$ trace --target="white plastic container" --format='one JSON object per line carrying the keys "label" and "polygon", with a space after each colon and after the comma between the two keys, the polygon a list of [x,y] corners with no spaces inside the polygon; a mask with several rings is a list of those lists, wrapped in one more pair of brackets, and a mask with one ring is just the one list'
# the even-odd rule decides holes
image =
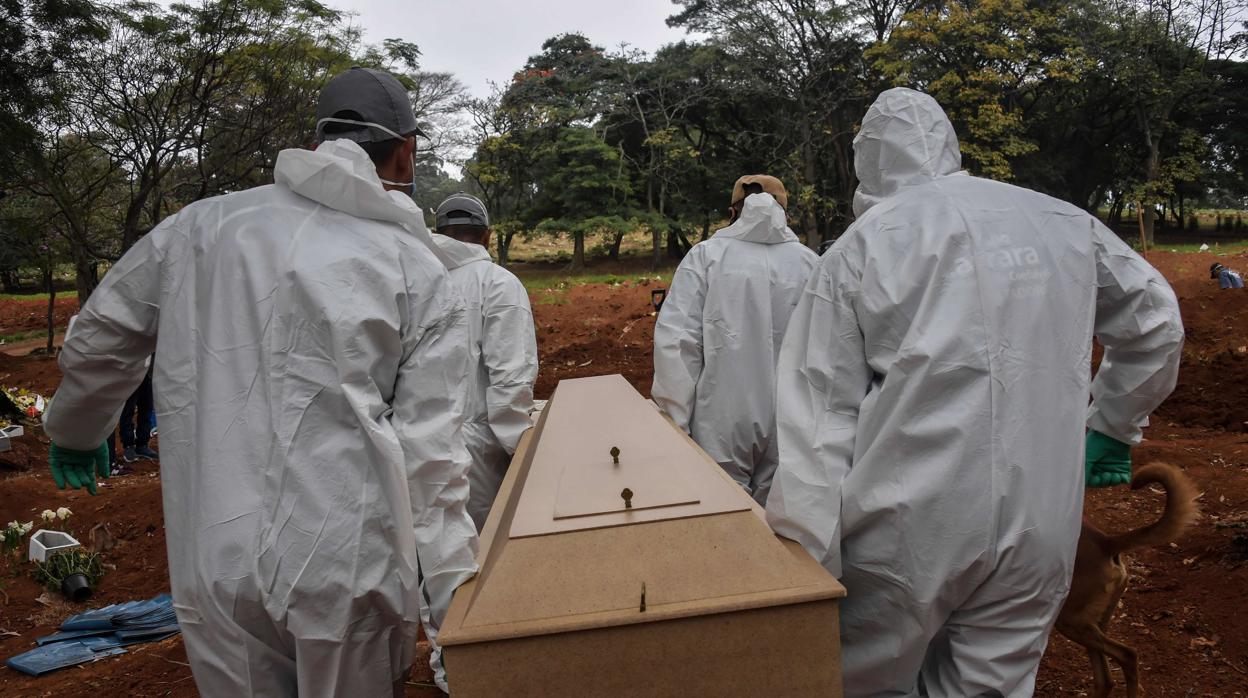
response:
{"label": "white plastic container", "polygon": [[0,429],[0,452],[6,452],[11,450],[11,439],[19,437],[24,435],[24,427],[20,425],[11,425]]}
{"label": "white plastic container", "polygon": [[41,529],[30,536],[29,551],[29,561],[45,562],[51,555],[81,547],[80,542],[68,534],[60,531]]}

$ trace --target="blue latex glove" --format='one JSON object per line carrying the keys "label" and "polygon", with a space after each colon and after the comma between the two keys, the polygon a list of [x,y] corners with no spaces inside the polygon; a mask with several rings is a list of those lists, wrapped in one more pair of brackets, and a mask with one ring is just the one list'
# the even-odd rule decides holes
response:
{"label": "blue latex glove", "polygon": [[97,494],[96,477],[107,478],[110,473],[109,457],[107,444],[103,444],[93,451],[82,451],[62,448],[52,443],[49,452],[49,462],[52,474],[58,488],[65,489],[66,485],[74,489],[85,488],[92,495]]}
{"label": "blue latex glove", "polygon": [[1085,464],[1085,482],[1087,487],[1104,487],[1130,483],[1132,477],[1130,452],[1131,446],[1094,430],[1089,430],[1086,435]]}

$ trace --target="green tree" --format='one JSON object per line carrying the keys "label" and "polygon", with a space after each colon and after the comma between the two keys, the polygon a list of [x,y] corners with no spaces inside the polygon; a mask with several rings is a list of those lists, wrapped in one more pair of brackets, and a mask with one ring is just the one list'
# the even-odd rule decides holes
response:
{"label": "green tree", "polygon": [[1208,127],[1214,158],[1212,165],[1215,195],[1228,204],[1248,199],[1248,63],[1241,61],[1222,60],[1211,68],[1218,83],[1212,94],[1213,103],[1209,110],[1210,118]]}
{"label": "green tree", "polygon": [[475,144],[475,152],[463,164],[463,173],[469,189],[481,196],[491,214],[498,264],[506,266],[509,262],[510,246],[515,234],[533,222],[522,220],[530,208],[533,197],[533,164],[540,133],[532,124],[529,110],[501,107],[503,92],[497,89],[489,98],[467,100],[464,106],[471,124],[471,139]]}
{"label": "green tree", "polygon": [[20,267],[36,270],[41,287],[49,295],[46,310],[46,349],[48,357],[53,355],[55,334],[54,315],[56,292],[54,281],[57,262],[64,253],[63,241],[53,233],[56,223],[57,212],[45,198],[19,193],[0,198],[0,248],[5,266]]}
{"label": "green tree", "polygon": [[[687,44],[678,44],[663,49],[652,59],[643,53],[625,50],[612,58],[618,90],[615,108],[605,117],[612,137],[636,174],[652,236],[651,269],[658,269],[663,259],[663,235],[678,235],[674,217],[669,219],[669,208],[682,180],[702,166],[698,138],[685,123],[689,111],[706,100],[718,87],[714,80],[705,80],[696,63],[683,59],[690,58]],[[611,257],[617,259],[623,232],[618,232],[611,246]],[[621,129],[625,132],[617,137],[614,129]]]}
{"label": "green tree", "polygon": [[746,160],[753,170],[780,176],[790,191],[790,215],[800,220],[810,245],[817,247],[824,238],[837,234],[851,219],[849,205],[855,185],[851,144],[854,125],[865,110],[865,72],[861,53],[866,42],[855,8],[830,0],[781,0],[761,4],[744,0],[673,0],[684,9],[667,22],[709,35],[741,70],[736,86],[736,105],[753,116],[734,134],[739,147],[751,154]]}
{"label": "green tree", "polygon": [[1201,100],[1211,94],[1215,84],[1211,74],[1217,61],[1235,50],[1236,43],[1224,41],[1243,8],[1243,3],[1214,0],[1115,0],[1104,4],[1114,22],[1120,41],[1112,46],[1123,58],[1117,65],[1116,79],[1119,88],[1127,94],[1143,151],[1139,181],[1130,196],[1143,204],[1141,232],[1147,244],[1152,245],[1158,206],[1166,203],[1181,182],[1190,180],[1196,169],[1188,161],[1190,154],[1186,149],[1201,136],[1193,134],[1181,115],[1192,113],[1192,100]]}
{"label": "green tree", "polygon": [[[95,285],[97,260],[115,259],[159,221],[189,201],[269,181],[277,151],[306,139],[311,132],[316,92],[330,72],[349,65],[358,34],[339,26],[341,15],[312,0],[206,0],[201,4],[163,7],[135,2],[100,8],[97,18],[108,34],[95,48],[63,58],[62,72],[74,79],[61,82],[62,101],[39,125],[43,143],[22,162],[20,187],[48,198],[56,205],[77,271],[80,296],[84,302]],[[108,242],[99,241],[96,228],[109,228]],[[86,224],[108,215],[107,224]],[[94,164],[84,170],[84,157]]]}
{"label": "green tree", "polygon": [[84,51],[107,34],[97,18],[98,7],[89,0],[0,0],[0,70],[0,183],[14,176],[38,144],[37,125],[60,103],[66,78],[58,66]]}
{"label": "green tree", "polygon": [[911,13],[886,41],[867,52],[875,67],[893,84],[914,87],[931,94],[944,106],[959,133],[965,166],[975,173],[1002,180],[1014,179],[1013,161],[1037,151],[1037,145],[1027,132],[1027,109],[1043,97],[1044,92],[1062,89],[1081,80],[1094,66],[1080,45],[1068,40],[1070,27],[1084,19],[1074,3],[1036,3],[1023,0],[983,0],[968,2],[947,2],[942,7]]}
{"label": "green tree", "polygon": [[629,183],[623,169],[618,150],[604,143],[592,129],[580,126],[569,126],[560,130],[557,139],[538,152],[537,165],[539,175],[533,212],[541,217],[538,229],[547,232],[569,234],[574,244],[571,272],[585,269],[585,240],[587,235],[627,228]]}
{"label": "green tree", "polygon": [[[551,153],[573,151],[572,142],[588,131],[597,145],[604,145],[592,127],[609,104],[610,63],[602,51],[580,34],[564,34],[544,41],[541,52],[531,57],[507,86],[488,99],[465,101],[475,150],[464,164],[464,174],[495,215],[499,264],[507,264],[510,243],[517,230],[537,230],[540,222],[558,220],[570,222],[549,189],[551,169],[568,163],[558,163]],[[584,229],[573,235],[576,248],[574,264],[584,266]],[[570,226],[560,229],[547,222],[539,232],[574,233]],[[616,172],[621,169],[616,150],[611,151]]]}

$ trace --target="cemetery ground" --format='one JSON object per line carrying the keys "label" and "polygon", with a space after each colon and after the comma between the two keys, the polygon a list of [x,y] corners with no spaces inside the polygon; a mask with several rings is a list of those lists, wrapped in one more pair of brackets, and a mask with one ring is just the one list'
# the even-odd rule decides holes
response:
{"label": "cemetery ground", "polygon": [[[1136,464],[1162,459],[1183,468],[1203,492],[1201,521],[1176,545],[1132,554],[1130,587],[1109,633],[1139,650],[1145,695],[1181,698],[1248,696],[1248,291],[1219,291],[1207,272],[1212,261],[1248,271],[1248,255],[1242,245],[1219,247],[1217,252],[1152,251],[1148,259],[1166,275],[1180,298],[1187,336],[1178,388],[1154,416],[1143,444],[1134,451]],[[668,285],[671,269],[654,275],[642,261],[597,262],[586,276],[567,277],[553,261],[518,265],[532,299],[541,361],[536,397],[547,398],[560,379],[620,372],[646,396],[650,391],[653,324],[650,290]],[[114,545],[102,554],[109,568],[91,605],[147,598],[169,589],[158,465],[141,462],[130,475],[109,479],[96,497],[55,488],[47,469],[47,440],[39,427],[31,427],[10,452],[0,454],[0,522],[37,520],[42,509],[71,508],[71,529],[83,540],[95,526],[106,527]],[[196,696],[181,637],[131,648],[131,653],[34,679],[0,667],[0,694],[7,696]],[[21,566],[22,574],[4,578],[0,607],[0,659],[22,652],[78,608],[39,587]],[[1103,528],[1117,532],[1156,520],[1164,506],[1160,492],[1117,488],[1089,492],[1084,514]],[[1054,635],[1038,676],[1037,696],[1086,696],[1092,678],[1082,649]],[[45,356],[0,354],[0,385],[51,394],[61,377],[54,361]],[[0,298],[0,337],[36,331],[46,323],[47,298]],[[422,651],[410,678],[408,695],[437,695]],[[77,307],[77,298],[69,293],[59,299],[54,320],[61,325]]]}

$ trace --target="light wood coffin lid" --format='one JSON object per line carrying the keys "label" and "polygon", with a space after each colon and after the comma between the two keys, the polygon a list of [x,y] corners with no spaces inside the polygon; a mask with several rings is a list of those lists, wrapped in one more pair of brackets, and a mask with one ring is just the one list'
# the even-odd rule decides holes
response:
{"label": "light wood coffin lid", "polygon": [[[776,537],[765,523],[762,510],[728,475],[619,375],[562,381],[534,427],[523,437],[481,536],[478,576],[458,589],[439,636],[444,646],[654,621],[843,597],[845,589],[794,542]],[[620,510],[617,486],[632,475],[633,509]],[[571,468],[585,468],[603,475],[565,474]],[[620,448],[620,466],[612,465],[610,447]],[[643,582],[646,590],[646,611],[640,605]],[[572,510],[579,515],[555,518]]]}

